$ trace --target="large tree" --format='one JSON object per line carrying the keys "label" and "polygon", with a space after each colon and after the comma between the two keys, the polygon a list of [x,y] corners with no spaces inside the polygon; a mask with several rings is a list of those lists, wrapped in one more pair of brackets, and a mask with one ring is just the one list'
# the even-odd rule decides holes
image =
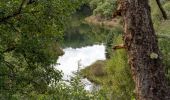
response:
{"label": "large tree", "polygon": [[58,56],[62,54],[61,50],[58,45],[58,43],[62,36],[62,32],[64,29],[65,23],[71,13],[75,11],[75,8],[77,8],[81,0],[73,0],[75,1],[67,0],[0,0],[0,99],[4,98],[9,97],[14,94],[29,94],[33,92],[36,93],[46,93],[48,86],[53,82],[58,82],[61,78],[61,73],[53,67],[55,66]]}
{"label": "large tree", "polygon": [[135,82],[136,89],[135,90],[136,94],[136,98],[139,100],[170,100],[170,95],[168,94],[167,87],[165,79],[165,76],[164,67],[162,63],[162,58],[158,45],[158,41],[154,30],[153,25],[151,18],[151,12],[148,0],[119,0],[119,5],[118,9],[120,13],[116,13],[122,15],[124,22],[124,37],[123,35],[124,43],[124,47],[126,48],[128,55],[129,65],[130,63],[132,75]]}

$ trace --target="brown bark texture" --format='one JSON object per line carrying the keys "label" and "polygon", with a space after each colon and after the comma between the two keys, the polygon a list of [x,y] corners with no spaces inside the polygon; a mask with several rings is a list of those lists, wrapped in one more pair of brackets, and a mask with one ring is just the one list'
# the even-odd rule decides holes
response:
{"label": "brown bark texture", "polygon": [[124,37],[123,35],[124,42],[128,55],[129,63],[131,67],[131,70],[133,78],[135,83],[136,89],[135,88],[136,95],[136,99],[139,100],[170,100],[167,89],[165,78],[164,68],[162,64],[162,59],[160,51],[158,47],[158,43],[156,35],[154,30],[153,25],[151,18],[151,14],[150,7],[148,1],[149,0],[119,0],[119,2],[121,6],[121,14],[123,18],[124,22]]}

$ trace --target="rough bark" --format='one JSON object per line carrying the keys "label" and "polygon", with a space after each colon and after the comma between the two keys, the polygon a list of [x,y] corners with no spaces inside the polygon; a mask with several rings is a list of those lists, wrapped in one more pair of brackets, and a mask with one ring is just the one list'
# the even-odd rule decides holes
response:
{"label": "rough bark", "polygon": [[153,25],[151,18],[150,6],[148,4],[148,0],[120,0],[121,8],[121,14],[124,20],[124,44],[128,53],[129,65],[130,63],[132,75],[135,82],[136,89],[136,99],[139,100],[170,100],[167,90],[166,91],[167,86],[165,80],[164,68],[162,64],[162,59],[160,51],[158,47],[158,43],[156,35],[154,30]]}

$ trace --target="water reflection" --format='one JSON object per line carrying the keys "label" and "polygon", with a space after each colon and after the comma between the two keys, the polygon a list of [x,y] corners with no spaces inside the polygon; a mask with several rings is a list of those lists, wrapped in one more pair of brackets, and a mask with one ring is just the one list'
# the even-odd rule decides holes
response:
{"label": "water reflection", "polygon": [[70,79],[68,78],[74,74],[72,73],[78,70],[78,65],[80,69],[86,68],[85,67],[90,65],[96,61],[99,60],[104,60],[106,59],[105,54],[105,47],[102,43],[101,45],[86,46],[86,47],[79,48],[73,49],[75,48],[68,48],[64,49],[65,54],[63,56],[59,57],[58,62],[60,65],[57,66],[57,69],[62,71],[64,74],[64,79]]}

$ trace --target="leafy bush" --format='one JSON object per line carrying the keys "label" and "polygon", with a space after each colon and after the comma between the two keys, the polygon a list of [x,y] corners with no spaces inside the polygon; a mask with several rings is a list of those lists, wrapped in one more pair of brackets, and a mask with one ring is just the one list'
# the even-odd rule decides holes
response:
{"label": "leafy bush", "polygon": [[110,59],[113,53],[113,44],[115,44],[114,41],[116,40],[113,40],[117,38],[114,38],[121,34],[123,34],[123,29],[120,27],[114,27],[116,28],[112,28],[112,31],[111,29],[108,35],[107,34],[106,43],[106,50],[104,51],[106,51],[105,55],[106,53],[106,58],[109,59]]}
{"label": "leafy bush", "polygon": [[95,10],[93,10],[93,14],[102,18],[109,19],[112,17],[112,14],[114,10],[116,10],[117,7],[116,0],[93,0],[90,2],[90,6]]}
{"label": "leafy bush", "polygon": [[33,92],[28,95],[21,94],[17,94],[13,95],[10,99],[15,100],[21,100],[25,99],[32,100],[105,100],[103,99],[108,100],[106,99],[105,98],[105,94],[106,96],[105,92],[101,91],[88,91],[84,89],[84,85],[81,80],[81,78],[78,73],[76,73],[74,78],[73,76],[71,79],[72,80],[59,82],[48,87],[48,91],[46,93],[42,94],[38,94],[34,92]]}
{"label": "leafy bush", "polygon": [[63,54],[62,50],[59,47],[58,43],[62,40],[63,32],[66,22],[71,14],[74,12],[79,5],[79,0],[70,1],[66,0],[6,0],[1,0],[0,3],[0,63],[0,99],[4,99],[11,100],[11,97],[21,95],[39,94],[43,94],[48,91],[48,87],[52,82],[56,82],[60,81],[62,76],[61,72],[55,69],[54,66],[59,56]]}
{"label": "leafy bush", "polygon": [[[125,50],[115,50],[117,51],[112,51],[113,53],[111,57],[108,61],[106,67],[107,67],[107,71],[110,76],[111,79],[110,80],[111,87],[108,88],[112,89],[109,91],[112,91],[114,96],[114,100],[129,100],[133,98],[134,96],[134,83],[130,72],[130,68],[127,62],[127,58],[126,55]],[[115,37],[114,38],[113,45],[121,44],[122,42],[122,37],[123,36],[119,35]]]}

